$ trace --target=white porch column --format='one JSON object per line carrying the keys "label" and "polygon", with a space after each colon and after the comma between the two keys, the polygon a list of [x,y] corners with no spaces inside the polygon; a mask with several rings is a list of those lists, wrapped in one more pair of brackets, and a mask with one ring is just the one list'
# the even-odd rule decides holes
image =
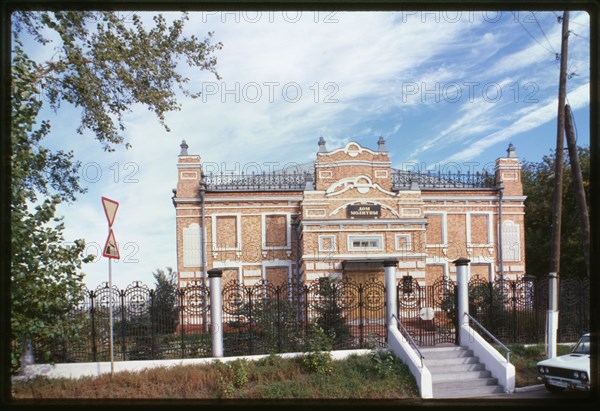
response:
{"label": "white porch column", "polygon": [[386,288],[386,323],[388,328],[392,327],[397,329],[397,322],[392,316],[397,314],[397,277],[396,272],[397,260],[388,260],[384,262],[385,290]]}
{"label": "white porch column", "polygon": [[211,323],[210,325],[212,341],[212,357],[223,357],[223,338],[222,315],[222,289],[221,285],[222,279],[222,270],[218,269],[212,269],[207,272],[208,274],[210,290],[210,311]]}
{"label": "white porch column", "polygon": [[469,310],[468,301],[468,274],[467,270],[470,260],[466,258],[462,257],[452,262],[456,265],[457,271],[457,318],[459,333],[459,344],[462,345],[467,343],[463,340],[466,336],[461,330],[464,325],[469,325],[469,320],[465,313],[468,314]]}

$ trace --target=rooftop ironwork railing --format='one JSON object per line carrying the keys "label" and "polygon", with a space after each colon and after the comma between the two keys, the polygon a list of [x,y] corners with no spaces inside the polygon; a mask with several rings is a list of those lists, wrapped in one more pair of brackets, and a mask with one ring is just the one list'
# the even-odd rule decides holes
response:
{"label": "rooftop ironwork railing", "polygon": [[481,173],[478,172],[474,173],[448,173],[442,174],[441,172],[435,173],[417,173],[409,171],[397,170],[392,170],[391,178],[392,180],[392,187],[394,190],[407,189],[411,188],[414,184],[420,188],[492,188],[496,186],[495,175],[485,172]]}
{"label": "rooftop ironwork railing", "polygon": [[257,174],[254,173],[248,174],[243,173],[239,174],[230,173],[232,174],[223,173],[206,175],[203,180],[207,191],[228,191],[232,192],[241,191],[299,191],[304,190],[307,182],[313,181],[311,173],[305,172],[299,173],[295,171],[289,173],[285,172],[277,172]]}

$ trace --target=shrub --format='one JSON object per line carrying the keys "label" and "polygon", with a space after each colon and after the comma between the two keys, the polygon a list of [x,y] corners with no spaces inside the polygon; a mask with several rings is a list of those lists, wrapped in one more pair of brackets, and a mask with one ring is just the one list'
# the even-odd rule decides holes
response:
{"label": "shrub", "polygon": [[302,363],[309,372],[324,375],[331,375],[333,370],[332,365],[332,358],[330,352],[332,348],[334,336],[328,335],[318,324],[312,324],[311,331],[311,337],[307,342],[307,354],[301,357]]}

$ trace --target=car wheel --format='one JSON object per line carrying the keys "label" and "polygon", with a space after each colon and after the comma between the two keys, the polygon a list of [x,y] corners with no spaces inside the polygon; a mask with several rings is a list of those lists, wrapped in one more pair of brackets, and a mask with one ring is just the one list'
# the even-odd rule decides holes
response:
{"label": "car wheel", "polygon": [[550,392],[555,393],[559,393],[564,391],[565,389],[561,387],[559,387],[546,383],[545,384],[545,388]]}

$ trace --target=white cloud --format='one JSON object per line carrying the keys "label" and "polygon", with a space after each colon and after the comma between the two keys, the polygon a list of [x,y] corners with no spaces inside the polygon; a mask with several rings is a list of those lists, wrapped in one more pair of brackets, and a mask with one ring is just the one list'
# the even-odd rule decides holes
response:
{"label": "white cloud", "polygon": [[[518,135],[528,132],[550,121],[556,121],[557,111],[557,101],[552,99],[546,103],[546,104],[535,110],[521,117],[510,126],[479,140],[475,143],[449,157],[448,161],[464,161],[476,158],[485,150],[498,142],[507,141],[512,137]],[[573,110],[589,105],[589,83],[578,88],[569,94],[569,99]]]}
{"label": "white cloud", "polygon": [[[166,115],[172,132],[167,134],[152,113],[138,106],[127,117],[127,138],[134,147],[130,150],[118,149],[116,153],[105,153],[90,135],[75,136],[72,109],[54,117],[52,143],[74,149],[76,158],[103,171],[102,178],[74,205],[60,207],[59,212],[65,215],[68,237],[104,244],[107,228],[99,196],[105,195],[121,203],[114,228],[118,242],[135,246],[121,252],[139,263],[115,263],[115,282],[123,287],[137,279],[152,285],[152,270],[176,265],[174,212],[171,189],[176,186],[176,161],[181,140],[186,138],[191,153],[201,155],[203,160],[232,169],[247,162],[302,162],[314,160],[319,136],[324,137],[330,150],[358,139],[375,148],[378,134],[388,138],[385,145],[397,161],[466,161],[479,156],[494,143],[533,132],[537,126],[549,122],[557,109],[550,99],[555,94],[558,75],[551,55],[531,39],[516,23],[493,23],[464,20],[454,23],[403,17],[401,13],[337,13],[329,18],[338,22],[324,23],[325,12],[315,24],[314,14],[305,14],[296,24],[276,13],[271,24],[267,13],[258,23],[249,22],[257,17],[248,13],[235,24],[235,15],[226,15],[227,24],[221,23],[222,14],[192,14],[185,31],[201,38],[210,30],[215,30],[215,41],[222,41],[225,47],[217,53],[220,82],[209,73],[185,69],[192,89],[205,91],[203,98],[182,101],[182,110]],[[538,83],[537,103],[487,102],[480,93],[470,102],[464,82],[498,82],[509,99],[511,84]],[[453,82],[463,85],[464,98],[457,102],[428,100],[420,93],[407,95],[406,84],[426,85],[429,89]],[[573,108],[585,107],[589,100],[589,80],[582,75],[570,81],[574,91],[568,95]],[[83,268],[89,274],[88,285],[94,287],[107,278],[106,259]],[[579,42],[573,47],[574,62],[582,72],[589,63],[589,46]],[[284,85],[298,84],[303,96],[295,103],[292,94],[282,95]],[[548,25],[546,34],[554,45],[558,28]],[[573,20],[585,24],[585,15],[576,14]],[[251,103],[257,86],[262,97]],[[124,183],[128,175],[138,183]],[[270,86],[274,88],[273,100],[269,101]],[[327,96],[338,102],[324,102]]]}

